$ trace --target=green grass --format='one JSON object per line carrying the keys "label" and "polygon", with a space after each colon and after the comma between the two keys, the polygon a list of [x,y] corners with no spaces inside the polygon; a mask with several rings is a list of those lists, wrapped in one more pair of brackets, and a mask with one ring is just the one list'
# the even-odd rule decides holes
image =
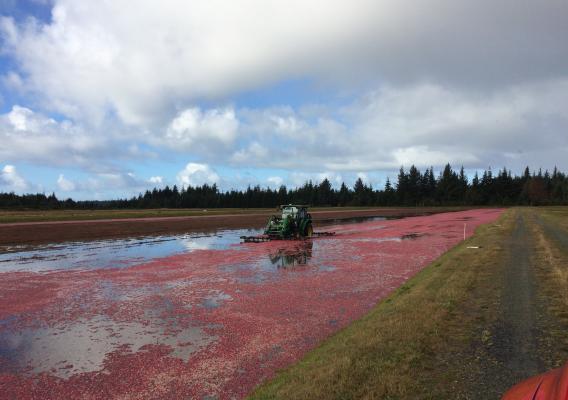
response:
{"label": "green grass", "polygon": [[[499,263],[503,260],[503,243],[512,230],[515,211],[507,211],[496,223],[478,228],[475,236],[445,254],[380,303],[367,315],[325,341],[296,364],[278,373],[274,379],[258,387],[249,398],[258,399],[460,399],[468,389],[464,384],[475,363],[460,356],[477,340],[488,340],[486,332],[479,331],[479,326],[496,317],[491,305],[497,301],[502,280]],[[468,245],[481,246],[481,249],[467,249]]]}
{"label": "green grass", "polygon": [[[536,251],[533,262],[540,287],[540,302],[543,309],[554,317],[546,321],[549,334],[544,345],[548,348],[549,368],[561,366],[568,360],[568,249],[566,241],[560,242],[536,219],[536,215],[532,215],[533,219],[532,227],[534,236],[536,240]],[[565,233],[565,238],[568,238],[568,208],[554,207],[539,209],[538,216],[553,229],[557,229],[559,234]]]}

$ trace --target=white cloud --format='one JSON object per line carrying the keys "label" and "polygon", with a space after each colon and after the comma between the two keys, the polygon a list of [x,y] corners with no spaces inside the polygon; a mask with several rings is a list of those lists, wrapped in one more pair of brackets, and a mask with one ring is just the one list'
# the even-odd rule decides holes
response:
{"label": "white cloud", "polygon": [[393,154],[396,164],[407,167],[413,164],[419,164],[422,166],[440,166],[449,162],[455,165],[463,164],[466,165],[482,165],[481,161],[482,155],[477,156],[471,153],[463,152],[456,150],[451,155],[447,152],[434,150],[425,145],[413,146],[394,150]]}
{"label": "white cloud", "polygon": [[131,3],[125,0],[111,2],[59,0],[54,5],[51,23],[43,25],[37,21],[27,22],[17,27],[12,19],[2,19],[2,29],[8,49],[17,58],[26,74],[28,87],[46,97],[57,111],[76,116],[83,114],[97,118],[107,110],[116,111],[123,121],[136,124],[147,120],[183,99],[209,98],[252,87],[310,69],[314,61],[342,49],[347,44],[360,38],[371,22],[368,12],[374,1],[361,0],[358,8],[346,1],[332,3],[316,0],[308,5],[301,1],[248,1],[240,4],[218,0],[186,2],[171,0],[162,1],[158,8],[153,1],[138,1],[134,11]]}
{"label": "white cloud", "polygon": [[15,161],[26,160],[37,164],[62,165],[79,165],[88,166],[93,159],[101,159],[101,154],[107,154],[112,157],[118,150],[107,143],[106,139],[98,135],[86,133],[83,129],[68,121],[58,121],[34,112],[30,109],[15,105],[10,112],[0,115],[0,158]]}
{"label": "white cloud", "polygon": [[0,186],[5,190],[9,191],[22,192],[29,189],[30,186],[23,177],[20,176],[17,171],[15,166],[11,165],[5,165],[0,173]]}
{"label": "white cloud", "polygon": [[[38,165],[78,167],[91,172],[114,172],[121,170],[120,161],[127,160],[142,160],[156,157],[154,150],[141,149],[139,145],[132,142],[137,139],[143,143],[146,137],[142,135],[138,138],[130,132],[126,132],[122,125],[106,125],[96,128],[82,125],[69,120],[57,120],[46,115],[15,104],[10,111],[4,114],[0,114],[0,159],[14,163],[23,161]],[[122,135],[113,135],[118,131]]]}
{"label": "white cloud", "polygon": [[[144,191],[164,184],[166,180],[161,176],[151,176],[147,178],[138,177],[134,172],[106,172],[98,173],[87,173],[82,179],[73,180],[66,178],[64,174],[59,174],[53,189],[47,190],[50,192],[55,189],[55,192],[73,192],[74,198],[81,199],[93,199],[128,198],[132,196],[136,196]],[[225,188],[229,188],[228,183],[236,183],[233,178],[222,179],[210,166],[204,164],[188,163],[184,169],[177,174],[177,180],[180,185],[200,185],[204,183],[223,183]],[[6,165],[0,172],[0,191],[13,191],[17,192],[30,191],[40,191],[44,190],[42,185],[27,182],[17,171],[13,165]],[[247,184],[256,184],[257,180],[247,180]],[[245,183],[239,181],[237,187],[246,187]]]}
{"label": "white cloud", "polygon": [[75,183],[65,178],[63,174],[60,174],[57,180],[57,184],[59,189],[63,191],[67,192],[75,190],[76,185],[75,184]]}
{"label": "white cloud", "polygon": [[173,148],[180,150],[197,150],[210,147],[210,146],[229,145],[235,140],[239,123],[233,109],[211,109],[204,112],[199,108],[188,108],[180,113],[172,120],[167,129],[165,137],[167,144]]}
{"label": "white cloud", "polygon": [[[568,123],[568,111],[563,105],[568,103],[568,79],[510,86],[481,97],[478,92],[460,91],[431,83],[400,87],[385,86],[361,96],[350,104],[337,108],[322,118],[306,118],[291,108],[251,109],[236,112],[242,120],[242,136],[245,140],[229,159],[236,165],[310,171],[326,170],[336,172],[346,171],[361,172],[376,170],[395,170],[401,165],[433,166],[438,167],[448,162],[454,165],[478,168],[502,164],[503,157],[512,154],[523,156],[507,157],[510,168],[522,168],[524,164],[554,166],[546,164],[552,160],[560,166],[568,167],[562,153],[568,150],[568,138],[564,133]],[[299,132],[278,129],[279,121],[295,121],[288,126],[301,126]]]}
{"label": "white cloud", "polygon": [[260,136],[270,136],[277,135],[284,138],[296,138],[301,137],[309,127],[296,112],[291,106],[279,106],[277,107],[270,107],[261,109],[249,108],[239,110],[239,117],[244,120],[244,129]]}
{"label": "white cloud", "polygon": [[24,84],[22,79],[18,73],[11,71],[6,74],[2,76],[1,75],[1,80],[2,84],[8,88],[17,92],[23,89]]}
{"label": "white cloud", "polygon": [[139,179],[132,173],[108,172],[110,173],[99,173],[88,179],[87,184],[83,187],[89,190],[97,190],[99,191],[111,189],[131,190],[141,190],[147,187],[147,182]]}
{"label": "white cloud", "polygon": [[[235,167],[283,169],[290,171],[305,171],[312,179],[320,181],[319,171],[328,171],[334,184],[342,172],[392,171],[403,165],[415,164],[419,167],[441,166],[448,162],[470,168],[507,165],[516,170],[527,164],[552,168],[556,162],[560,168],[568,167],[563,155],[568,149],[568,141],[563,128],[568,126],[568,111],[562,106],[568,103],[568,79],[511,86],[480,97],[477,92],[459,91],[431,83],[401,87],[385,86],[360,96],[350,103],[339,107],[326,107],[319,118],[317,114],[304,115],[302,111],[289,107],[278,107],[235,109],[185,109],[168,125],[170,137],[166,143],[159,133],[150,137],[154,148],[176,148],[199,158],[203,165],[224,163]],[[69,165],[82,167],[98,174],[109,174],[105,179],[98,175],[97,182],[104,182],[114,187],[143,187],[144,183],[113,167],[111,159],[144,158],[148,136],[139,137],[141,144],[131,143],[123,145],[102,135],[89,134],[82,128],[68,121],[58,121],[23,107],[15,106],[10,112],[0,116],[0,156],[12,163],[23,160],[50,165]],[[194,172],[207,176],[203,170],[183,173],[180,181],[195,181]],[[218,181],[214,179],[201,179],[198,183]],[[306,179],[302,177],[293,182],[300,184]],[[175,141],[173,131],[179,136]]]}
{"label": "white cloud", "polygon": [[271,82],[302,77],[310,77],[327,83],[377,78],[381,81],[410,83],[426,79],[460,85],[482,85],[507,84],[563,75],[568,68],[568,56],[563,39],[568,36],[568,4],[564,1],[528,2],[519,7],[516,0],[503,0],[496,4],[486,1],[425,0],[418,4],[395,0],[311,1],[247,0],[243,2],[163,0],[158,8],[153,0],[139,0],[134,10],[130,1],[58,0],[54,2],[51,22],[45,23],[30,19],[18,25],[11,18],[3,18],[0,23],[5,48],[20,64],[27,88],[36,91],[51,108],[70,116],[84,115],[99,118],[109,111],[128,124],[139,124],[162,116],[174,106],[201,99],[224,98],[239,91],[254,89]]}
{"label": "white cloud", "polygon": [[284,181],[283,178],[282,178],[278,176],[272,176],[268,178],[267,177],[267,181],[271,187],[277,188],[281,186],[282,185]]}
{"label": "white cloud", "polygon": [[101,199],[108,198],[121,198],[135,196],[144,191],[153,187],[157,182],[161,183],[161,177],[152,177],[148,179],[143,179],[139,178],[132,172],[114,172],[110,173],[93,173],[80,180],[72,181],[68,179],[61,173],[57,181],[57,187],[60,191],[67,192],[72,192],[80,198],[92,199],[93,198]]}
{"label": "white cloud", "polygon": [[153,176],[148,179],[148,182],[153,184],[160,185],[163,183],[163,177],[161,176]]}
{"label": "white cloud", "polygon": [[218,183],[220,179],[219,175],[211,168],[207,164],[192,163],[188,163],[183,170],[180,171],[177,175],[177,180],[179,184],[186,187],[189,186],[196,186],[201,185],[205,183],[209,184]]}
{"label": "white cloud", "polygon": [[14,105],[11,111],[3,117],[9,122],[14,132],[23,132],[27,131],[35,133],[40,133],[41,130],[47,129],[57,123],[52,119],[48,118],[38,117],[34,114],[32,110],[16,105]]}
{"label": "white cloud", "polygon": [[293,186],[300,186],[309,181],[316,183],[321,183],[324,179],[328,179],[333,186],[339,186],[343,182],[343,178],[340,174],[333,172],[328,171],[322,172],[301,172],[295,171],[288,176],[286,180]]}
{"label": "white cloud", "polygon": [[263,163],[270,159],[270,155],[268,150],[266,147],[255,141],[251,142],[247,148],[241,149],[235,152],[231,157],[231,161],[238,164]]}

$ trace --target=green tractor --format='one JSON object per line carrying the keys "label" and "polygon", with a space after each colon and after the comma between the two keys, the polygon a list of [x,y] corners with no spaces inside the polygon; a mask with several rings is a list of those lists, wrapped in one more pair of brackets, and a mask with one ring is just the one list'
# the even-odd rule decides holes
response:
{"label": "green tractor", "polygon": [[313,236],[312,218],[311,217],[307,210],[308,206],[304,205],[294,205],[290,204],[279,206],[283,213],[280,215],[275,215],[271,216],[264,231],[264,235],[268,236],[271,239],[281,239],[304,238],[308,238]]}
{"label": "green tractor", "polygon": [[240,236],[241,240],[246,243],[256,243],[267,242],[273,240],[290,240],[303,239],[315,237],[334,236],[336,232],[314,232],[312,224],[312,216],[307,212],[308,206],[304,205],[297,205],[289,204],[287,205],[282,205],[278,208],[282,211],[282,215],[274,215],[270,217],[262,235],[250,236]]}

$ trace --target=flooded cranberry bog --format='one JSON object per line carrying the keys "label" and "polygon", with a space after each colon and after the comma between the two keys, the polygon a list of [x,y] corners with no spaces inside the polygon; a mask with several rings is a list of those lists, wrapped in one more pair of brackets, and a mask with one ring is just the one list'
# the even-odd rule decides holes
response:
{"label": "flooded cranberry bog", "polygon": [[254,234],[255,230],[229,230],[207,235],[181,235],[56,244],[30,248],[4,247],[0,256],[0,391],[4,398],[33,398],[50,399],[73,398],[242,398],[258,384],[274,375],[276,371],[294,362],[324,339],[366,313],[378,302],[443,253],[473,233],[478,225],[494,221],[502,210],[483,209],[390,220],[374,219],[359,222],[349,221],[324,229],[336,231],[336,236],[302,241],[281,241],[241,244],[238,236]]}

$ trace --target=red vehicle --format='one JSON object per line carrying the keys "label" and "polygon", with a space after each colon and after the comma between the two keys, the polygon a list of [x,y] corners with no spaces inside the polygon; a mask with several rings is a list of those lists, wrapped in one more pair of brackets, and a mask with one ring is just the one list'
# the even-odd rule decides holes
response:
{"label": "red vehicle", "polygon": [[568,362],[562,367],[528,379],[514,386],[505,393],[501,400],[568,400]]}

